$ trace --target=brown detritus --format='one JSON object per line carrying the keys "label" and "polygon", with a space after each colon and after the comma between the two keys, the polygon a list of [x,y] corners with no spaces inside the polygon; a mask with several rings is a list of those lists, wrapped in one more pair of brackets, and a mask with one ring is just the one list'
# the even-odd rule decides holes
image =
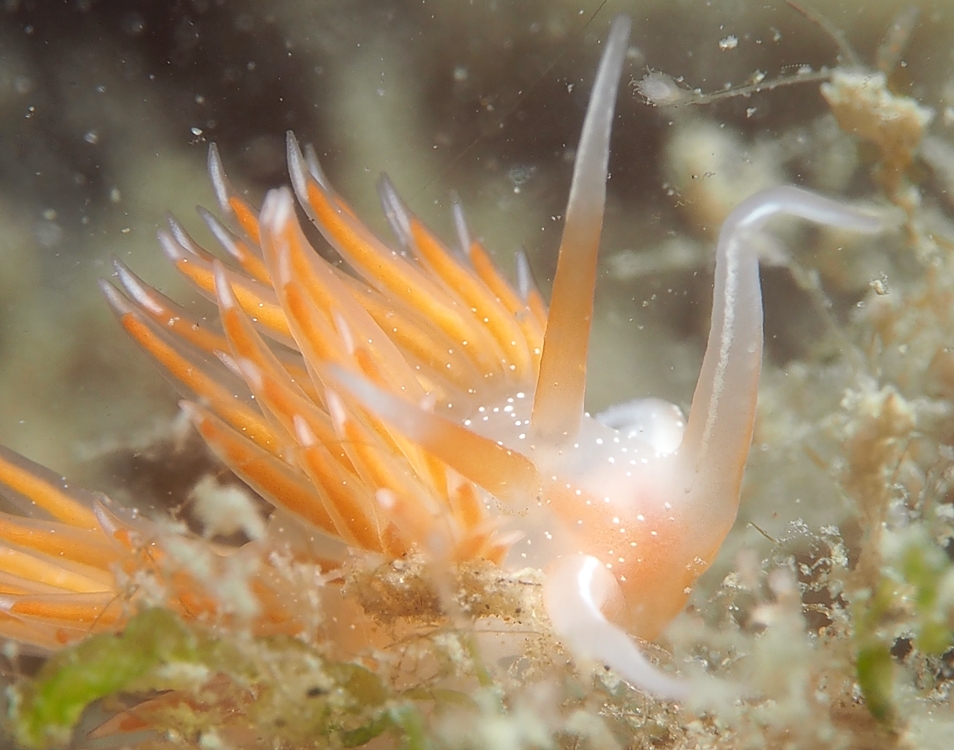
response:
{"label": "brown detritus", "polygon": [[430,624],[444,618],[439,597],[430,578],[424,575],[423,564],[419,561],[394,560],[366,570],[356,566],[347,578],[342,592],[344,596],[353,596],[365,612],[376,620],[386,625],[393,623],[397,619],[410,619],[420,623]]}
{"label": "brown detritus", "polygon": [[954,351],[949,347],[943,347],[938,349],[928,366],[927,374],[928,386],[932,394],[949,401],[954,399]]}
{"label": "brown detritus", "polygon": [[887,196],[911,216],[920,202],[918,193],[909,183],[909,173],[927,128],[934,118],[934,110],[921,104],[913,98],[891,93],[885,73],[860,70],[835,69],[830,81],[821,85],[821,92],[842,129],[875,146],[878,152],[874,177]]}
{"label": "brown detritus", "polygon": [[833,724],[837,727],[846,731],[852,737],[852,750],[889,750],[893,748],[909,747],[908,743],[902,742],[902,736],[885,728],[882,724],[876,722],[864,704],[845,695],[832,704],[830,711]]}
{"label": "brown detritus", "polygon": [[880,574],[880,540],[893,495],[892,475],[898,471],[899,463],[904,460],[905,448],[915,426],[915,416],[909,403],[892,387],[862,389],[846,396],[844,406],[853,416],[845,441],[846,468],[842,480],[846,491],[855,503],[865,534],[861,547],[861,552],[853,574],[855,588],[870,587]]}
{"label": "brown detritus", "polygon": [[[396,560],[370,568],[355,566],[346,579],[344,593],[355,598],[367,614],[383,625],[388,625],[400,618],[420,624],[431,624],[442,621],[447,617],[447,608],[434,584],[434,574],[420,557],[407,560]],[[474,619],[491,616],[507,621],[522,622],[540,610],[540,591],[541,581],[539,571],[527,571],[511,574],[488,562],[476,560],[458,564],[450,572],[450,594],[454,600],[454,606]]]}

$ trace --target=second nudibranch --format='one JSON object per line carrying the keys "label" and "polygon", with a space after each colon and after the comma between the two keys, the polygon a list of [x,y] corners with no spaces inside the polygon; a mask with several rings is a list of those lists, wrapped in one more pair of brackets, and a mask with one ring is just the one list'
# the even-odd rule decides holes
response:
{"label": "second nudibranch", "polygon": [[[737,515],[743,473],[752,437],[762,356],[762,307],[757,254],[752,238],[767,220],[782,214],[861,233],[879,233],[883,222],[870,214],[793,186],[772,187],[747,199],[730,214],[720,232],[716,252],[714,300],[707,346],[687,421],[676,406],[652,398],[633,402],[595,419],[584,413],[585,370],[607,177],[611,123],[630,30],[629,18],[614,19],[597,74],[578,147],[536,387],[532,393],[519,393],[483,407],[463,421],[463,427],[488,439],[481,444],[469,441],[467,451],[480,447],[485,462],[505,468],[499,457],[502,446],[513,469],[510,494],[528,498],[524,512],[534,532],[510,552],[510,560],[540,562],[547,566],[543,600],[554,627],[575,655],[602,661],[635,685],[661,697],[685,698],[688,684],[661,673],[644,658],[629,634],[652,640],[680,612],[696,579],[711,565]],[[402,401],[341,370],[339,383],[373,411],[455,466],[455,457],[445,441],[462,427]]]}

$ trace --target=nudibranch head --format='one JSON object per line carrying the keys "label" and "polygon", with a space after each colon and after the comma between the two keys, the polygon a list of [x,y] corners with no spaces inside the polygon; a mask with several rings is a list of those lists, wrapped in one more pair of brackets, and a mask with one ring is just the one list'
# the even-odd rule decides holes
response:
{"label": "nudibranch head", "polygon": [[[455,206],[456,246],[448,249],[414,214],[385,177],[378,188],[398,249],[379,240],[331,186],[314,153],[287,136],[292,189],[272,189],[258,212],[231,186],[214,145],[209,151],[209,170],[224,220],[199,212],[229,258],[225,262],[199,245],[174,219],[158,240],[176,268],[219,308],[219,327],[209,327],[115,261],[119,289],[104,281],[103,289],[124,328],[166,371],[185,396],[183,408],[216,455],[278,510],[273,524],[298,523],[337,542],[340,556],[349,548],[394,558],[417,550],[442,561],[473,559],[531,561],[548,569],[544,597],[555,628],[577,655],[604,660],[632,682],[663,696],[681,697],[686,687],[650,667],[629,637],[654,638],[681,609],[696,578],[710,565],[734,520],[754,421],[762,342],[758,262],[748,240],[764,221],[779,212],[861,231],[878,231],[877,219],[797,188],[778,187],[745,201],[729,218],[718,241],[713,317],[708,346],[688,420],[673,405],[647,399],[593,418],[584,413],[585,368],[605,199],[611,123],[628,43],[630,20],[617,17],[607,39],[581,134],[549,311],[531,281],[522,258],[515,287],[502,276]],[[328,261],[311,246],[296,216],[295,198],[343,264]],[[102,519],[83,518],[81,529],[103,528]]]}

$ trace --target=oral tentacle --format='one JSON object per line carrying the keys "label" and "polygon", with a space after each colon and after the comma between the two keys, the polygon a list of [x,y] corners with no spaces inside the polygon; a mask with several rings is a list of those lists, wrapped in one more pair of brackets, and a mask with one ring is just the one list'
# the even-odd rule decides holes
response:
{"label": "oral tentacle", "polygon": [[820,224],[866,234],[875,234],[884,228],[883,222],[872,214],[793,186],[780,186],[757,193],[741,203],[728,217],[720,233],[717,248],[712,318],[706,351],[693,399],[684,439],[679,450],[684,485],[675,502],[691,504],[697,511],[695,528],[703,531],[699,549],[716,550],[736,517],[743,471],[750,447],[754,425],[763,342],[762,322],[763,312],[756,247],[751,238],[771,217],[787,215]]}
{"label": "oral tentacle", "polygon": [[586,115],[577,152],[547,324],[531,422],[535,436],[554,445],[560,445],[571,440],[578,430],[583,413],[586,365],[599,247],[605,202],[611,127],[615,109],[615,102],[627,46],[631,22],[628,17],[618,16],[614,19],[598,70]]}

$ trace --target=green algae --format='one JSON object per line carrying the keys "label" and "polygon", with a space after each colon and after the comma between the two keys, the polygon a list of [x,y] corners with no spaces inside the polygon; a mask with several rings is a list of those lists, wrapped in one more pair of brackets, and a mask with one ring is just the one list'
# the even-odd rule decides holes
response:
{"label": "green algae", "polygon": [[21,746],[41,750],[67,744],[86,708],[99,699],[126,693],[174,696],[176,700],[156,701],[148,716],[152,731],[167,729],[186,736],[214,732],[225,720],[268,729],[275,738],[300,745],[356,747],[389,730],[397,735],[411,748],[423,748],[422,719],[412,704],[395,700],[378,677],[360,665],[326,660],[301,641],[285,636],[224,640],[201,626],[187,625],[169,610],[149,609],[132,618],[122,634],[95,635],[58,653],[47,661],[35,677],[18,685],[12,711],[14,733]]}
{"label": "green algae", "polygon": [[96,700],[129,688],[155,671],[161,665],[176,661],[195,662],[198,657],[198,641],[174,614],[154,608],[133,618],[123,633],[95,635],[54,655],[42,667],[36,677],[18,688],[20,701],[16,711],[15,732],[20,743],[29,748],[41,748],[66,743],[85,708]]}
{"label": "green algae", "polygon": [[913,647],[926,656],[940,656],[954,644],[954,610],[941,594],[943,585],[954,576],[954,567],[941,549],[918,526],[904,532],[888,554],[882,577],[870,596],[860,598],[855,608],[856,672],[859,686],[869,710],[876,720],[887,726],[893,726],[898,718],[894,696],[898,672],[891,651],[899,621],[910,636]]}
{"label": "green algae", "polygon": [[954,612],[946,611],[946,604],[939,595],[942,584],[947,576],[954,575],[954,567],[939,548],[920,534],[905,546],[900,563],[900,569],[904,582],[914,590],[910,598],[914,605],[917,616],[915,636],[915,646],[926,654],[938,656],[945,652],[954,642],[954,633],[951,622]]}
{"label": "green algae", "polygon": [[895,715],[892,697],[894,679],[894,665],[889,648],[886,644],[876,642],[859,648],[856,659],[856,667],[858,683],[868,709],[876,720],[884,724],[892,725]]}

